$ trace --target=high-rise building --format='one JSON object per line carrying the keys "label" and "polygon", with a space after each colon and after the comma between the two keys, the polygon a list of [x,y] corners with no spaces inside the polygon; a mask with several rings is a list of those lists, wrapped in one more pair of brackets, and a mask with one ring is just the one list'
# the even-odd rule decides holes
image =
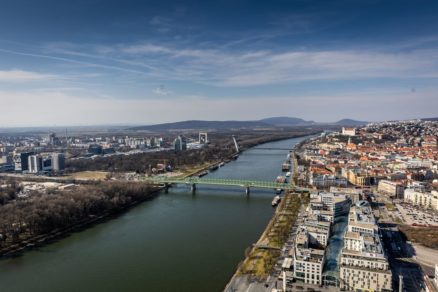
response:
{"label": "high-rise building", "polygon": [[52,170],[52,159],[49,157],[43,157],[42,159],[42,163],[41,170],[44,172],[51,172]]}
{"label": "high-rise building", "polygon": [[49,145],[55,146],[59,146],[61,145],[61,141],[60,140],[56,135],[55,133],[50,133],[47,138],[47,141]]}
{"label": "high-rise building", "polygon": [[19,153],[15,153],[13,157],[14,164],[14,168],[16,172],[25,172],[29,170],[28,161],[28,157],[34,153],[31,152],[23,152]]}
{"label": "high-rise building", "polygon": [[39,155],[30,155],[28,158],[28,169],[29,173],[38,173],[42,171],[43,163],[42,157]]}
{"label": "high-rise building", "polygon": [[207,144],[208,142],[208,133],[206,132],[199,132],[199,143],[202,144]]}
{"label": "high-rise building", "polygon": [[187,149],[187,144],[185,138],[181,136],[178,136],[174,141],[173,146],[175,151],[182,151]]}
{"label": "high-rise building", "polygon": [[435,284],[438,288],[438,264],[436,264],[435,267],[435,275],[434,282],[435,280]]}
{"label": "high-rise building", "polygon": [[55,172],[60,172],[64,170],[65,168],[65,158],[64,154],[60,153],[53,153],[51,157],[52,159],[52,170]]}

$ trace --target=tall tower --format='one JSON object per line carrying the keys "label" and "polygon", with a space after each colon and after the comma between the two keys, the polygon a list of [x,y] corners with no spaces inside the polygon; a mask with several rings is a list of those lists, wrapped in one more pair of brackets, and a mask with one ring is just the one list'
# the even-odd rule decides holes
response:
{"label": "tall tower", "polygon": [[239,153],[239,148],[238,144],[234,135],[232,137],[234,142],[235,148],[237,153]]}
{"label": "tall tower", "polygon": [[207,144],[208,142],[208,136],[207,132],[199,132],[199,143],[202,144]]}

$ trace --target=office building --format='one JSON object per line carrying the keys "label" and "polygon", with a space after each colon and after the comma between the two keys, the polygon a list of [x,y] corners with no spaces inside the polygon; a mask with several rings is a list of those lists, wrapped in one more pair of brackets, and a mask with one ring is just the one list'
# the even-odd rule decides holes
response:
{"label": "office building", "polygon": [[29,173],[34,173],[34,174],[38,173],[42,171],[42,163],[43,165],[42,157],[39,155],[32,155],[28,157],[28,169]]}
{"label": "office building", "polygon": [[65,168],[65,158],[64,154],[60,153],[53,153],[51,157],[52,159],[52,171],[56,172],[60,172],[64,170]]}
{"label": "office building", "polygon": [[13,157],[14,164],[14,168],[16,172],[26,172],[29,170],[28,161],[29,156],[33,154],[32,152],[23,152],[19,153],[15,153]]}
{"label": "office building", "polygon": [[49,157],[43,157],[42,159],[42,163],[41,170],[44,172],[51,172],[52,170],[52,159]]}
{"label": "office building", "polygon": [[175,151],[182,151],[187,149],[187,145],[185,137],[179,136],[174,140],[173,146]]}

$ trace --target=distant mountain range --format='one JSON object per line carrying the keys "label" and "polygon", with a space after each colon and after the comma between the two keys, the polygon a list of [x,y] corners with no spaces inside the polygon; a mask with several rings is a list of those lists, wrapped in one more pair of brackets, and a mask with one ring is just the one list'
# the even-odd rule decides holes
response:
{"label": "distant mountain range", "polygon": [[294,125],[292,126],[300,125],[304,125],[315,124],[315,122],[313,121],[307,121],[300,118],[290,117],[269,117],[271,118],[267,118],[259,120],[259,122],[277,126],[289,126]]}
{"label": "distant mountain range", "polygon": [[364,121],[360,121],[351,119],[343,119],[341,120],[340,120],[335,123],[336,125],[349,126],[358,126],[367,124],[369,122]]}
{"label": "distant mountain range", "polygon": [[152,131],[161,130],[171,130],[194,129],[222,129],[243,128],[247,128],[268,127],[272,125],[258,121],[214,121],[192,120],[185,121],[159,124],[143,126],[139,126],[130,128],[127,130],[133,130],[137,131],[142,130]]}
{"label": "distant mountain range", "polygon": [[214,121],[194,120],[190,120],[178,122],[132,127],[127,130],[140,131],[148,131],[171,130],[196,129],[214,129],[219,130],[234,129],[257,128],[287,127],[298,126],[321,125],[356,126],[366,124],[367,122],[353,120],[351,119],[344,119],[334,123],[317,123],[313,121],[307,121],[301,118],[289,117],[272,117],[253,121]]}
{"label": "distant mountain range", "polygon": [[424,118],[420,120],[424,121],[438,121],[438,117],[434,117],[436,118]]}

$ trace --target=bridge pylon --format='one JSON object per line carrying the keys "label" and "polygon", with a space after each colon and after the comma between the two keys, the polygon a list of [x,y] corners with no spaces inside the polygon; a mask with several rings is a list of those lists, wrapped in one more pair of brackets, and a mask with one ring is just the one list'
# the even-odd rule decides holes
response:
{"label": "bridge pylon", "polygon": [[191,185],[191,192],[194,193],[196,192],[196,185],[197,184],[193,183]]}
{"label": "bridge pylon", "polygon": [[250,192],[250,187],[248,186],[246,186],[245,189],[246,196],[249,198]]}

